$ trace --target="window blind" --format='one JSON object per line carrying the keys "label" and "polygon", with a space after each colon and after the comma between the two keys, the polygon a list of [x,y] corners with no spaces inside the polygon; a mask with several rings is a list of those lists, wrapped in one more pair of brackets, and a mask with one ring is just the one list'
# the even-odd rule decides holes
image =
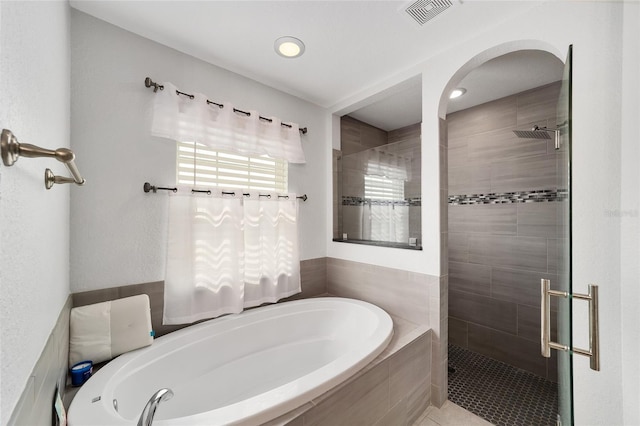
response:
{"label": "window blind", "polygon": [[225,189],[237,189],[260,190],[267,192],[288,193],[288,164],[286,160],[270,158],[266,156],[251,157],[229,152],[215,151],[200,143],[178,141],[176,159],[177,183],[199,187],[217,187]]}
{"label": "window blind", "polygon": [[364,175],[365,191],[365,198],[374,200],[397,201],[404,200],[404,181],[399,179],[390,179],[382,176]]}

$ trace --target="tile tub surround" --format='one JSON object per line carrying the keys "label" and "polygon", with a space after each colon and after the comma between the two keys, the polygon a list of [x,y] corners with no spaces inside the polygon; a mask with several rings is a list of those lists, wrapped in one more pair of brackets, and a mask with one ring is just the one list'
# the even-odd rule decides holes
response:
{"label": "tile tub surround", "polygon": [[[362,424],[379,426],[386,425],[400,426],[413,424],[425,411],[430,405],[431,396],[430,373],[432,332],[424,325],[418,325],[392,315],[394,326],[394,335],[388,347],[372,362],[348,380],[317,398],[298,408],[264,425],[266,426],[285,425],[295,426],[324,425],[330,426]],[[425,374],[415,374],[421,371]]]}
{"label": "tile tub surround", "polygon": [[390,343],[380,355],[364,368],[346,381],[317,398],[278,418],[265,424],[265,426],[285,425],[349,425],[353,424],[392,425],[396,426],[413,424],[431,404],[431,357],[432,331],[426,326],[413,323],[392,315],[394,334]]}
{"label": "tile tub surround", "polygon": [[449,298],[449,342],[523,369],[549,380],[557,380],[553,361],[539,355],[540,278],[557,282],[558,265],[555,253],[562,240],[558,240],[560,228],[558,218],[566,198],[565,188],[557,188],[557,154],[551,140],[518,139],[511,130],[528,129],[534,125],[555,127],[555,103],[559,90],[558,82],[451,114],[447,118],[448,144],[446,154],[448,161],[447,227]]}
{"label": "tile tub surround", "polygon": [[69,320],[72,301],[70,296],[61,311],[56,323],[34,368],[7,424],[12,425],[42,425],[51,424],[54,413],[52,404],[56,387],[60,389],[61,398],[65,399],[65,389],[68,367],[69,339]]}
{"label": "tile tub surround", "polygon": [[[82,306],[142,294],[148,294],[150,301],[152,326],[157,337],[190,325],[163,325],[164,285],[163,280],[154,282],[122,286],[77,293],[72,293],[73,307]],[[306,260],[300,262],[302,292],[281,301],[294,300],[326,294],[326,257]]]}
{"label": "tile tub surround", "polygon": [[447,351],[446,315],[447,299],[447,276],[439,277],[333,258],[327,258],[327,292],[333,295],[363,300],[377,305],[393,316],[399,317],[414,323],[427,326],[432,330],[431,359],[431,393],[432,403],[439,407],[446,401]]}
{"label": "tile tub surround", "polygon": [[[369,420],[369,404],[375,403],[387,408],[374,412],[381,416],[370,424],[377,422],[381,425],[411,424],[431,404],[441,406],[446,400],[446,342],[441,343],[446,327],[446,310],[441,308],[446,298],[446,280],[437,277],[329,258],[320,258],[301,261],[301,271],[303,292],[293,297],[299,298],[329,295],[354,298],[374,303],[389,312],[394,321],[394,337],[388,348],[375,360],[355,377],[322,397],[288,414],[287,421],[273,424],[302,424],[304,415],[307,425],[312,416],[317,416],[318,424],[334,424],[338,412],[346,419],[344,424],[352,423],[361,415]],[[74,304],[78,306],[144,293],[150,296],[153,326],[158,336],[179,328],[179,326],[162,326],[163,281],[155,282],[73,294]],[[351,401],[357,412],[352,412],[350,408],[339,404],[345,398]],[[364,376],[364,382],[355,384],[356,379]],[[398,353],[406,346],[410,352]],[[369,392],[374,392],[373,400],[369,398]],[[360,395],[356,401],[351,395]],[[368,271],[364,276],[362,270]]]}

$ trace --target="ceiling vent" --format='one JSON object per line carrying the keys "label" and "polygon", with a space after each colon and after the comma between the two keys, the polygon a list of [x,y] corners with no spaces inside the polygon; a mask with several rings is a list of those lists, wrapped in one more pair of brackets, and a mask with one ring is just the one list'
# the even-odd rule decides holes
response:
{"label": "ceiling vent", "polygon": [[452,6],[452,0],[417,0],[406,7],[405,12],[419,24],[423,25],[434,18],[438,15]]}

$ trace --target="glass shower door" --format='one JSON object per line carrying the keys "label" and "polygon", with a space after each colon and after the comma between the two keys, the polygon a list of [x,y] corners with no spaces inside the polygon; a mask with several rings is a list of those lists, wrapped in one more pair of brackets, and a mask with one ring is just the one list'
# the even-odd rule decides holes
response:
{"label": "glass shower door", "polygon": [[[556,127],[558,131],[556,136],[557,186],[559,200],[558,205],[558,231],[556,243],[558,277],[555,284],[551,284],[552,289],[572,295],[571,250],[571,120],[572,83],[571,79],[572,67],[572,46],[570,46],[567,55],[561,88],[557,106]],[[554,350],[551,357],[557,357],[558,377],[558,419],[561,425],[573,425],[573,368],[572,351]],[[558,335],[556,341],[568,346],[572,346],[572,297],[557,297],[558,304],[557,321]]]}

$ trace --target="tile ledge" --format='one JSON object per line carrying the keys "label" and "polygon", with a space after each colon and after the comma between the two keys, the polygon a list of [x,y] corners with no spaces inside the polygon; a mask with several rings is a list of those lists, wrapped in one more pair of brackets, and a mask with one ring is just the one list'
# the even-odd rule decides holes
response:
{"label": "tile ledge", "polygon": [[380,355],[360,370],[343,382],[311,401],[314,406],[318,405],[348,384],[356,380],[380,364],[388,360],[415,340],[432,331],[428,326],[416,324],[396,316],[391,315],[394,325],[394,334],[390,342]]}

